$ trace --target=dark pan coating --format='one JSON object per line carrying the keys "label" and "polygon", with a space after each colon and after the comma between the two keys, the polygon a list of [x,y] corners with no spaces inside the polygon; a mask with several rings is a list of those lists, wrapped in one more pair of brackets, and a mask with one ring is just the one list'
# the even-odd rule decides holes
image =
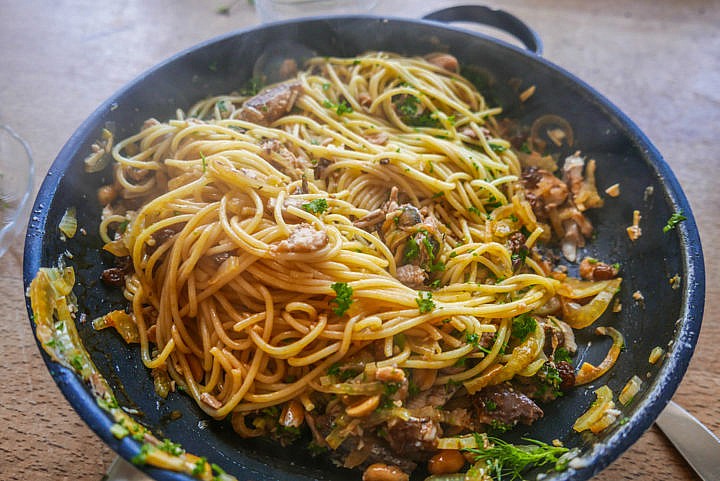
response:
{"label": "dark pan coating", "polygon": [[[369,50],[384,50],[413,55],[445,50],[458,57],[461,66],[474,66],[475,78],[489,87],[482,90],[491,103],[505,106],[506,114],[529,125],[538,116],[549,113],[563,116],[575,128],[575,147],[597,162],[597,179],[600,190],[619,181],[623,195],[607,200],[605,208],[591,215],[598,237],[586,247],[588,256],[622,264],[620,275],[626,280],[620,296],[623,308],[613,325],[624,333],[629,345],[610,375],[602,379],[617,393],[634,373],[647,380],[641,393],[625,415],[632,417],[627,424],[602,434],[603,448],[594,452],[587,467],[550,475],[547,479],[587,479],[615,459],[647,429],[674,392],[688,364],[699,331],[704,295],[704,275],[699,236],[687,202],[669,167],[637,127],[607,101],[575,77],[532,54],[474,34],[428,22],[366,17],[351,17],[276,24],[222,37],[182,53],[138,78],[103,104],[75,133],[58,156],[36,199],[26,240],[24,279],[26,287],[40,266],[54,265],[59,255],[67,249],[73,253],[78,280],[75,292],[89,320],[114,308],[125,307],[118,291],[99,281],[103,270],[112,266],[110,257],[102,253],[97,231],[100,208],[95,202],[97,188],[109,182],[109,171],[85,175],[81,162],[107,122],[114,122],[119,139],[137,131],[148,117],[166,118],[206,96],[238,90],[252,74],[252,65],[265,46],[282,39],[302,44],[320,55],[348,56]],[[158,404],[149,373],[141,364],[136,347],[129,347],[111,332],[94,333],[88,322],[79,328],[93,359],[114,387],[120,404],[140,411],[139,420],[193,452],[207,457],[241,479],[359,479],[359,475],[335,467],[321,458],[312,459],[302,447],[287,449],[263,440],[240,440],[228,423],[206,419],[188,396],[176,392]],[[570,446],[593,451],[584,439],[571,431],[572,422],[595,400],[591,390],[577,389],[549,405],[542,405],[545,417],[519,434],[549,441],[557,437]],[[138,453],[138,444],[129,438],[117,440],[108,432],[112,423],[93,400],[88,389],[69,371],[49,362],[48,367],[68,400],[105,442],[127,459]],[[578,359],[597,363],[608,349],[609,340],[596,338],[589,329],[578,334]],[[68,206],[77,206],[79,223],[89,234],[62,242],[57,233],[57,224]],[[625,234],[635,208],[643,212],[643,236],[633,244]],[[507,79],[520,78],[523,86],[536,85],[536,94],[521,106]],[[675,210],[682,210],[689,219],[665,235],[661,229]],[[654,346],[668,348],[670,358],[653,366],[646,361]],[[160,480],[188,480],[187,476],[150,469],[146,472]],[[644,306],[633,301],[632,293],[638,289],[645,296]],[[667,280],[678,274],[682,285],[675,291]],[[179,420],[170,421],[176,410],[183,414]]]}

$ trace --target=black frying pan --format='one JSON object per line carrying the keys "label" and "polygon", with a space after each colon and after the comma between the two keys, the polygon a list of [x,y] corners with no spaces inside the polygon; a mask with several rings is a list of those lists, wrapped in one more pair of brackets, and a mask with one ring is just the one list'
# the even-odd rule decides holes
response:
{"label": "black frying pan", "polygon": [[[580,436],[572,431],[573,422],[595,400],[591,389],[580,388],[544,408],[546,417],[520,434],[548,441],[557,438],[569,446],[582,448],[586,465],[550,476],[554,480],[585,480],[601,470],[632,444],[649,427],[671,397],[687,367],[700,329],[704,297],[704,268],[698,232],[687,201],[671,170],[651,143],[626,116],[585,83],[533,53],[541,49],[537,37],[513,16],[481,7],[458,7],[431,14],[431,18],[444,21],[461,20],[491,23],[518,36],[532,52],[525,51],[484,36],[431,21],[369,17],[327,17],[279,23],[225,35],[181,53],[140,76],[100,106],[72,136],[54,162],[38,194],[27,232],[24,263],[24,283],[26,288],[40,266],[52,266],[66,249],[73,253],[78,282],[75,289],[81,309],[90,319],[125,305],[118,290],[105,288],[98,277],[110,260],[102,251],[97,231],[100,207],[95,200],[97,188],[110,180],[110,171],[86,175],[82,161],[107,121],[115,122],[118,139],[134,133],[148,117],[165,118],[207,96],[235,90],[251,77],[254,64],[267,47],[281,42],[303,46],[321,55],[349,56],[369,50],[386,50],[414,56],[444,50],[458,57],[462,65],[474,66],[487,98],[505,107],[506,114],[528,124],[547,113],[563,115],[575,129],[575,146],[597,161],[599,187],[621,183],[622,196],[607,200],[604,208],[591,217],[598,236],[587,248],[587,255],[622,263],[622,313],[603,317],[600,324],[617,326],[629,342],[614,369],[596,384],[607,383],[616,394],[634,373],[645,379],[644,388],[630,407],[621,409],[630,420],[595,437]],[[301,446],[286,450],[266,440],[243,440],[237,437],[228,423],[209,420],[186,394],[174,393],[163,401],[154,393],[149,373],[142,365],[136,347],[128,347],[113,331],[94,332],[88,322],[78,328],[96,365],[112,385],[121,405],[138,410],[137,420],[154,431],[215,462],[240,479],[359,479],[361,474],[337,468],[321,459],[312,459]],[[74,373],[54,363],[43,353],[47,366],[64,395],[93,430],[125,459],[133,458],[140,445],[130,438],[118,440],[108,431],[113,422],[96,404],[89,390]],[[578,335],[579,361],[598,362],[607,350],[610,340],[596,338],[589,329]],[[56,226],[68,206],[78,206],[78,220],[88,233],[62,242]],[[507,81],[520,78],[525,86],[535,84],[538,92],[521,107]],[[625,234],[635,208],[642,211],[643,236],[633,244]],[[671,214],[682,209],[688,219],[666,235],[662,229]],[[159,480],[188,480],[188,476],[146,467],[147,473]],[[653,367],[647,359],[654,346],[666,347],[669,355]],[[681,289],[672,289],[668,280],[678,273],[682,280]],[[638,289],[646,299],[644,307],[633,301],[631,295]],[[183,413],[181,419],[170,421],[172,411]]]}

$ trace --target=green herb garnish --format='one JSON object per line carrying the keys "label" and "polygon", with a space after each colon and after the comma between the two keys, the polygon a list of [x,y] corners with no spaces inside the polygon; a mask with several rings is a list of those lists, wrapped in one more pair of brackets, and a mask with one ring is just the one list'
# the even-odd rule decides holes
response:
{"label": "green herb garnish", "polygon": [[[522,474],[528,470],[537,467],[553,465],[556,471],[564,471],[567,467],[568,459],[561,457],[570,450],[564,447],[556,447],[534,439],[523,438],[523,440],[532,444],[522,445],[514,445],[495,437],[488,436],[487,440],[492,444],[488,449],[478,448],[466,450],[475,455],[476,463],[485,463],[495,481],[520,481],[524,479]],[[485,435],[475,434],[478,445],[483,446],[485,442]]]}
{"label": "green herb garnish", "polygon": [[418,297],[415,300],[418,306],[420,313],[426,313],[430,312],[435,308],[435,304],[432,298],[432,292],[422,291],[418,293]]}
{"label": "green herb garnish", "polygon": [[180,444],[174,443],[168,439],[164,439],[162,444],[158,446],[159,449],[168,453],[175,456],[181,456],[185,451]]}
{"label": "green herb garnish", "polygon": [[207,460],[205,457],[201,457],[195,464],[195,465],[191,473],[193,475],[198,475],[202,474],[206,472]]}
{"label": "green herb garnish", "polygon": [[663,232],[666,233],[674,228],[681,222],[688,219],[683,215],[682,211],[678,211],[680,212],[673,213],[668,220],[666,224],[663,228]]}
{"label": "green herb garnish", "polygon": [[334,109],[337,115],[341,116],[346,113],[351,113],[354,111],[350,105],[344,100],[339,103],[340,104],[335,104],[328,100],[324,100],[322,104],[324,108]]}
{"label": "green herb garnish", "polygon": [[404,260],[407,262],[411,262],[419,256],[419,245],[414,237],[410,236],[407,240],[406,245],[404,256]]}
{"label": "green herb garnish", "polygon": [[353,301],[352,299],[353,289],[347,283],[341,282],[336,282],[331,285],[331,288],[336,292],[336,298],[329,302],[336,305],[333,309],[333,311],[336,315],[341,316],[348,310]]}
{"label": "green herb garnish", "polygon": [[318,214],[322,213],[327,210],[328,206],[326,199],[322,198],[318,198],[320,199],[315,199],[307,203],[302,204],[301,208],[306,211],[314,214]]}
{"label": "green herb garnish", "polygon": [[147,456],[155,449],[151,444],[144,443],[141,447],[139,453],[131,459],[131,462],[136,465],[145,465],[147,462]]}
{"label": "green herb garnish", "polygon": [[418,127],[425,127],[440,128],[442,124],[438,121],[436,113],[426,111],[418,115],[420,101],[417,97],[410,95],[405,95],[397,97],[394,103],[402,121],[409,126]]}
{"label": "green herb garnish", "polygon": [[526,313],[521,315],[514,318],[512,324],[512,336],[520,340],[520,341],[524,341],[528,336],[532,332],[536,329],[537,323],[535,319],[529,314]]}
{"label": "green herb garnish", "polygon": [[241,95],[246,96],[253,96],[260,92],[260,91],[263,86],[263,82],[261,78],[257,77],[253,77],[247,81],[244,87],[240,91]]}
{"label": "green herb garnish", "polygon": [[563,347],[559,347],[555,352],[553,357],[555,362],[565,362],[572,363],[571,355],[567,349]]}

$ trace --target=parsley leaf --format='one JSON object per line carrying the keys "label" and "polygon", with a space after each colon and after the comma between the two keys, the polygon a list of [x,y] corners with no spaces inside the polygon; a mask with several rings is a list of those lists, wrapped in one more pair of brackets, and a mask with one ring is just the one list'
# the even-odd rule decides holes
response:
{"label": "parsley leaf", "polygon": [[344,100],[339,104],[337,106],[336,111],[337,115],[342,115],[346,113],[352,113],[353,111],[352,107]]}
{"label": "parsley leaf", "polygon": [[327,210],[328,206],[326,199],[322,198],[315,199],[307,203],[302,204],[301,208],[306,211],[314,214],[318,214],[322,213]]}
{"label": "parsley leaf", "polygon": [[246,96],[253,96],[260,92],[263,86],[263,82],[261,78],[257,77],[252,77],[254,78],[249,79],[240,91],[241,95]]}
{"label": "parsley leaf", "polygon": [[668,220],[666,224],[663,228],[663,232],[666,233],[674,228],[681,222],[688,219],[683,214],[682,210],[678,212],[673,213]]}
{"label": "parsley leaf", "polygon": [[441,128],[441,124],[434,112],[425,111],[418,114],[420,102],[418,98],[412,95],[400,95],[393,101],[401,119],[407,125],[415,127],[428,127]]}
{"label": "parsley leaf", "polygon": [[147,462],[147,457],[155,448],[149,444],[145,443],[140,447],[140,452],[131,459],[131,462],[136,465],[145,465]]}
{"label": "parsley leaf", "polygon": [[415,259],[419,256],[419,245],[414,237],[410,236],[407,240],[406,245],[404,256],[404,260],[407,262],[410,262]]}
{"label": "parsley leaf", "polygon": [[168,439],[164,439],[162,444],[158,446],[159,449],[168,453],[175,456],[181,456],[185,451],[180,444],[174,443]]}
{"label": "parsley leaf", "polygon": [[191,473],[193,475],[198,475],[202,474],[206,472],[207,459],[205,457],[201,457],[195,464],[195,465]]}
{"label": "parsley leaf", "polygon": [[345,313],[353,302],[352,298],[353,290],[347,283],[341,282],[336,282],[331,285],[331,288],[336,292],[336,298],[329,302],[337,306],[333,308],[333,312],[337,315],[342,317]]}
{"label": "parsley leaf", "polygon": [[559,362],[565,362],[572,363],[571,355],[570,354],[568,350],[564,347],[559,347],[555,352],[553,358],[556,363]]}
{"label": "parsley leaf", "polygon": [[432,298],[432,292],[422,291],[418,292],[418,296],[415,300],[418,306],[420,313],[426,313],[430,312],[435,308],[435,304]]}
{"label": "parsley leaf", "polygon": [[337,115],[341,116],[346,113],[351,113],[355,110],[344,100],[339,103],[340,104],[335,104],[328,100],[324,100],[322,104],[324,108],[335,109]]}
{"label": "parsley leaf", "polygon": [[528,336],[531,333],[536,329],[537,321],[530,315],[526,313],[521,315],[514,318],[512,324],[512,336],[520,340],[520,341],[524,341]]}

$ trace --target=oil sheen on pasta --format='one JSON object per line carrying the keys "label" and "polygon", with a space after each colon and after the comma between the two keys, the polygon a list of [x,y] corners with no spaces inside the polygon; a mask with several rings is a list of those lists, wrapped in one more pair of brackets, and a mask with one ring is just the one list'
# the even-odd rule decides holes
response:
{"label": "oil sheen on pasta", "polygon": [[[100,189],[104,210],[100,234],[118,261],[103,277],[125,290],[144,360],[162,394],[181,386],[210,417],[229,417],[241,437],[270,436],[286,444],[303,436],[341,465],[364,470],[369,480],[379,468],[403,477],[428,460],[430,472],[455,472],[469,467],[457,450],[480,447],[475,433],[496,434],[543,417],[542,406],[575,385],[573,329],[592,325],[610,304],[620,284],[616,268],[585,258],[584,280],[568,278],[548,249],[559,245],[571,261],[593,230],[583,211],[603,204],[594,186],[594,165],[577,154],[568,157],[560,179],[551,173],[557,160],[540,152],[538,139],[510,139],[514,126],[495,120],[501,109],[489,106],[473,84],[458,74],[457,60],[447,54],[410,59],[386,53],[371,53],[355,58],[315,58],[299,72],[291,61],[282,64],[287,79],[255,95],[223,95],[202,101],[170,121],[148,120],[139,132],[113,147],[115,182]],[[578,384],[597,379],[617,356],[598,368],[589,367]],[[561,143],[565,136],[549,130],[548,137]]]}

